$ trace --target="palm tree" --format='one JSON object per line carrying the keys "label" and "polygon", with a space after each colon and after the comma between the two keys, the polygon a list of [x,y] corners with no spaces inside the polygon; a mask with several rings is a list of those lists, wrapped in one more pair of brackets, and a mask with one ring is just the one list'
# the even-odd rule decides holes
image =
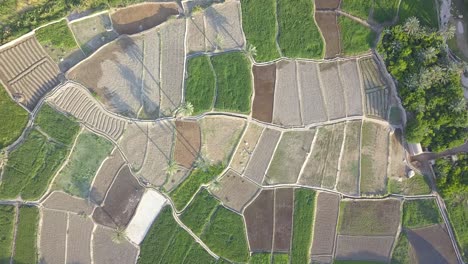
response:
{"label": "palm tree", "polygon": [[119,227],[114,231],[114,233],[112,235],[112,241],[117,244],[119,244],[123,242],[125,237],[125,233],[123,228]]}
{"label": "palm tree", "polygon": [[168,165],[165,170],[166,174],[171,177],[172,176],[176,174],[178,170],[178,166],[174,159],[171,159],[168,164]]}
{"label": "palm tree", "polygon": [[191,102],[186,102],[181,105],[181,106],[176,109],[175,113],[175,117],[179,117],[190,116],[193,114],[194,108]]}
{"label": "palm tree", "polygon": [[253,59],[256,55],[257,57],[257,51],[256,47],[251,44],[248,44],[246,49],[245,52],[247,55],[248,56]]}
{"label": "palm tree", "polygon": [[426,61],[431,61],[437,57],[438,53],[438,52],[434,47],[430,47],[424,51],[423,54]]}
{"label": "palm tree", "polygon": [[195,167],[205,172],[207,171],[209,167],[209,163],[206,158],[202,157],[203,156],[198,156],[198,157],[195,163]]}
{"label": "palm tree", "polygon": [[446,30],[441,33],[444,38],[447,39],[452,39],[455,35],[456,30],[454,26],[451,26]]}
{"label": "palm tree", "polygon": [[224,39],[222,35],[218,34],[217,35],[214,41],[215,47],[216,51],[221,50],[223,49],[222,47],[224,43]]}
{"label": "palm tree", "polygon": [[221,187],[221,185],[219,181],[218,180],[214,180],[209,186],[209,188],[210,190],[215,192],[219,190]]}
{"label": "palm tree", "polygon": [[412,17],[408,18],[404,25],[404,29],[408,32],[408,34],[413,36],[418,34],[420,30],[420,24],[419,20],[415,17]]}

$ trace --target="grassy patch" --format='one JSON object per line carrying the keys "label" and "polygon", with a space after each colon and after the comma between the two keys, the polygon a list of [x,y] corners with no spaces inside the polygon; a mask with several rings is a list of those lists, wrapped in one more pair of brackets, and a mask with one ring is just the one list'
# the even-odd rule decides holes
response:
{"label": "grassy patch", "polygon": [[375,32],[371,29],[345,16],[339,16],[338,21],[340,29],[340,33],[342,49],[343,53],[347,55],[354,55],[366,52],[371,49],[376,38]]}
{"label": "grassy patch", "polygon": [[39,211],[37,207],[33,207],[21,206],[19,212],[19,219],[17,227],[17,231],[15,244],[15,248],[14,263],[37,263],[37,250],[36,245],[38,224],[39,218]]}
{"label": "grassy patch", "polygon": [[193,238],[183,229],[179,227],[173,237],[171,242],[162,259],[161,263],[182,263],[186,256],[193,242]]}
{"label": "grassy patch", "polygon": [[400,5],[399,18],[399,22],[404,23],[410,17],[417,17],[422,25],[430,27],[438,30],[438,21],[437,12],[436,8],[437,8],[435,0],[402,0]]}
{"label": "grassy patch", "polygon": [[188,206],[184,211],[181,217],[182,222],[188,227],[196,234],[199,235],[202,231],[207,219],[214,210],[218,206],[219,202],[205,189],[204,189],[199,192]]}
{"label": "grassy patch", "polygon": [[12,251],[12,246],[14,229],[15,219],[15,207],[11,205],[0,205],[0,227],[1,225],[0,232],[0,264],[9,264]]}
{"label": "grassy patch", "polygon": [[14,102],[9,96],[7,92],[4,87],[0,85],[0,122],[1,126],[0,133],[0,150],[6,147],[14,142],[20,136],[26,125],[28,120],[28,112]]}
{"label": "grassy patch", "polygon": [[201,238],[205,243],[213,252],[230,260],[236,262],[247,262],[249,256],[249,252],[243,219],[241,216],[227,209],[220,205],[213,215],[202,233]]}
{"label": "grassy patch", "polygon": [[251,68],[251,64],[248,58],[241,52],[233,52],[211,57],[211,59],[217,79],[217,93],[215,105],[215,109],[245,113],[250,112],[250,107],[252,91]]}
{"label": "grassy patch", "polygon": [[368,20],[372,6],[373,1],[365,0],[342,0],[340,6],[343,11],[352,15],[356,17],[360,18],[364,20]]}
{"label": "grassy patch", "polygon": [[374,1],[364,0],[343,0],[341,3],[341,9],[347,13],[364,20],[368,20],[371,13],[373,14],[372,17],[375,21],[379,23],[390,22],[396,17],[398,8],[398,0],[387,0],[383,1],[379,0]]}
{"label": "grassy patch", "polygon": [[192,171],[185,181],[174,190],[170,194],[176,208],[180,210],[187,204],[192,197],[198,190],[201,185],[209,182],[217,176],[224,170],[224,166],[221,164],[211,166],[205,170],[198,168]]}
{"label": "grassy patch", "polygon": [[0,198],[9,199],[15,198],[19,195],[26,200],[34,200],[39,198],[46,190],[51,179],[67,155],[68,148],[50,141],[44,136],[36,130],[32,130],[27,136],[25,140],[19,147],[9,154],[8,161],[4,169],[3,180],[0,186]]}
{"label": "grassy patch", "polygon": [[271,262],[271,257],[272,257],[270,253],[255,253],[251,255],[249,262],[251,264],[270,264]]}
{"label": "grassy patch", "polygon": [[464,261],[468,261],[468,227],[466,223],[468,222],[468,193],[465,192],[458,195],[453,195],[449,197],[444,198],[448,213],[451,224],[455,233],[455,236],[461,249]]}
{"label": "grassy patch", "polygon": [[389,180],[387,188],[389,193],[401,194],[408,195],[422,195],[431,193],[431,189],[426,179],[423,175],[418,174],[413,177],[409,179],[403,179],[402,183],[396,180],[392,179]]}
{"label": "grassy patch", "polygon": [[41,130],[49,136],[66,145],[71,145],[80,128],[79,124],[73,120],[57,111],[45,103],[41,108],[35,120],[35,125],[39,126]]}
{"label": "grassy patch", "polygon": [[279,45],[284,56],[291,58],[320,58],[323,56],[324,48],[324,43],[313,17],[314,7],[313,1],[305,0],[289,1],[291,0],[278,0],[277,3],[279,31],[279,37],[278,39]]}
{"label": "grassy patch", "polygon": [[277,264],[288,264],[289,262],[289,254],[280,253],[276,253],[274,254],[272,259],[273,259],[272,263]]}
{"label": "grassy patch", "polygon": [[196,115],[211,110],[215,94],[215,90],[216,86],[214,73],[211,66],[209,57],[205,56],[200,56],[192,58],[188,61],[187,71],[188,75],[186,89],[185,100],[193,104],[194,110],[193,114]]}
{"label": "grassy patch", "polygon": [[291,264],[300,263],[307,263],[310,259],[309,253],[312,239],[312,230],[314,219],[315,191],[307,189],[296,189],[294,196],[294,213],[292,245],[291,256]]}
{"label": "grassy patch", "polygon": [[409,264],[410,262],[409,249],[409,242],[405,233],[402,231],[399,236],[395,247],[392,256],[391,263],[398,264]]}
{"label": "grassy patch", "polygon": [[241,0],[242,16],[242,26],[248,43],[256,47],[257,51],[255,58],[256,62],[262,62],[271,61],[279,57],[279,55],[276,44],[276,36],[277,32],[276,25],[276,0]]}
{"label": "grassy patch", "polygon": [[417,200],[408,200],[404,202],[403,209],[403,226],[407,228],[418,228],[428,226],[442,222],[438,207],[436,203],[435,199],[421,199]]}
{"label": "grassy patch", "polygon": [[43,46],[48,47],[54,50],[59,50],[63,54],[69,53],[74,50],[78,48],[77,44],[70,29],[69,28],[66,20],[60,20],[60,21],[49,25],[39,29],[35,31],[37,39]]}
{"label": "grassy patch", "polygon": [[113,148],[113,144],[104,138],[90,132],[86,132],[79,135],[75,146],[68,162],[64,169],[61,172],[56,182],[57,187],[62,189],[66,192],[76,196],[79,196],[84,198],[88,197],[91,183],[99,167],[104,159],[109,155]]}

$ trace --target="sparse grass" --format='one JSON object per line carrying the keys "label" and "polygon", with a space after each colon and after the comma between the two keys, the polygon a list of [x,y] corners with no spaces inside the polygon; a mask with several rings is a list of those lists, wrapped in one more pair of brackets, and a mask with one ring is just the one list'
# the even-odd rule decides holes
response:
{"label": "sparse grass", "polygon": [[310,259],[310,247],[312,239],[312,229],[314,221],[314,215],[315,199],[316,195],[315,191],[307,189],[296,189],[294,196],[294,212],[292,245],[291,256],[291,263],[294,264],[307,263]]}
{"label": "sparse grass", "polygon": [[251,257],[250,256],[249,264],[270,264],[271,262],[271,257],[272,257],[270,253],[253,253]]}
{"label": "sparse grass", "polygon": [[406,235],[403,229],[398,238],[397,243],[394,249],[392,256],[391,263],[394,264],[408,264],[410,263],[409,250],[409,242]]}
{"label": "sparse grass", "polygon": [[279,57],[279,55],[276,44],[276,36],[277,32],[276,25],[276,0],[241,0],[242,16],[242,26],[248,43],[257,48],[257,55],[254,57],[257,62],[262,62],[271,61]]}
{"label": "sparse grass", "polygon": [[247,262],[249,257],[249,252],[243,218],[239,215],[219,205],[202,233],[201,238],[205,243],[213,252],[230,260],[236,262]]}
{"label": "sparse grass", "polygon": [[224,166],[221,164],[216,164],[218,165],[213,165],[207,168],[206,171],[200,168],[194,169],[184,182],[171,192],[170,195],[173,201],[176,208],[180,210],[186,205],[202,184],[206,184],[212,180],[217,176],[224,170]]}
{"label": "sparse grass", "polygon": [[342,50],[344,54],[349,55],[354,55],[366,52],[370,50],[373,44],[376,39],[376,33],[371,29],[345,16],[338,16],[338,22],[340,29],[341,40]]}
{"label": "sparse grass", "polygon": [[113,148],[113,144],[104,138],[90,132],[86,132],[79,135],[75,146],[68,162],[64,169],[60,173],[56,181],[57,187],[62,189],[66,192],[76,196],[87,198],[89,194],[90,185],[99,167],[104,159],[109,155]]}
{"label": "sparse grass", "polygon": [[422,195],[431,193],[430,187],[426,179],[423,175],[418,174],[413,177],[409,179],[404,178],[402,182],[398,182],[397,180],[391,179],[389,180],[387,188],[388,188],[388,193],[402,194],[407,195]]}
{"label": "sparse grass", "polygon": [[273,259],[272,263],[277,264],[288,264],[289,262],[289,254],[280,253],[276,253],[274,254],[273,255]]}
{"label": "sparse grass", "polygon": [[346,12],[356,17],[360,18],[364,20],[368,20],[371,13],[373,13],[372,17],[377,23],[391,22],[396,16],[398,8],[398,0],[373,1],[365,0],[343,0],[341,3],[341,9]]}
{"label": "sparse grass", "polygon": [[8,146],[12,143],[19,138],[27,123],[28,119],[28,112],[14,102],[10,97],[4,87],[0,85],[0,122],[1,126],[0,133],[0,150]]}
{"label": "sparse grass", "polygon": [[41,130],[54,139],[66,145],[71,145],[79,131],[80,127],[79,124],[70,118],[53,109],[53,108],[46,104],[44,104],[41,108],[35,120],[35,125],[39,126]]}
{"label": "sparse grass", "polygon": [[207,219],[216,208],[220,204],[205,188],[196,195],[192,201],[184,211],[180,218],[184,224],[192,230],[195,234],[199,235],[202,231],[206,223]]}
{"label": "sparse grass", "polygon": [[36,245],[39,216],[39,211],[37,207],[21,206],[19,212],[19,219],[17,227],[17,231],[15,243],[15,252],[13,260],[14,263],[37,263],[37,250]]}
{"label": "sparse grass", "polygon": [[215,109],[244,113],[249,113],[252,93],[251,66],[250,60],[241,52],[233,52],[211,57],[211,59],[217,79],[217,95],[215,105]]}
{"label": "sparse grass", "polygon": [[420,199],[418,200],[405,200],[403,207],[403,226],[407,228],[418,228],[428,226],[442,222],[438,207],[436,203],[435,199]]}
{"label": "sparse grass", "polygon": [[187,73],[188,75],[185,93],[185,101],[192,103],[194,110],[193,115],[197,115],[207,111],[210,111],[213,105],[213,101],[215,96],[215,92],[216,86],[214,73],[212,69],[209,57],[205,56],[198,56],[188,60]]}
{"label": "sparse grass", "polygon": [[68,53],[78,48],[78,46],[74,39],[71,31],[69,28],[66,20],[60,20],[60,21],[49,25],[39,29],[35,33],[38,41],[44,46],[50,47],[55,50],[60,50],[63,54]]}
{"label": "sparse grass", "polygon": [[1,225],[0,232],[0,264],[9,264],[12,251],[12,246],[14,230],[15,218],[15,207],[11,205],[0,205],[0,227]]}
{"label": "sparse grass", "polygon": [[432,0],[402,0],[400,5],[399,16],[399,23],[404,23],[410,17],[416,17],[420,20],[421,25],[430,27],[438,30],[438,21],[436,1]]}
{"label": "sparse grass", "polygon": [[290,58],[322,58],[324,51],[324,44],[313,16],[314,10],[314,2],[307,0],[298,0],[294,1],[286,0],[277,0],[277,6],[278,13],[277,17],[279,26],[279,34],[278,41],[283,55]]}

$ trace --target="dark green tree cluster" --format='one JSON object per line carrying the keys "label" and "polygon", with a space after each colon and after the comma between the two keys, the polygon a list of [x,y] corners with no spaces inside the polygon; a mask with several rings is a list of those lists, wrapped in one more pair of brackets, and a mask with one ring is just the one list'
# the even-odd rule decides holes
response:
{"label": "dark green tree cluster", "polygon": [[437,186],[440,193],[444,196],[454,196],[464,194],[468,194],[468,154],[460,154],[457,156],[457,160],[453,161],[450,159],[440,159],[436,161],[435,166],[437,177]]}
{"label": "dark green tree cluster", "polygon": [[435,151],[439,151],[462,144],[468,137],[467,129],[468,125],[468,116],[461,83],[461,70],[449,61],[446,49],[445,39],[454,32],[438,32],[421,27],[417,18],[409,18],[405,25],[399,25],[384,31],[377,50],[383,57],[388,70],[398,83],[398,93],[402,100],[403,105],[408,113],[408,121],[406,129],[406,137],[408,142],[419,143]]}

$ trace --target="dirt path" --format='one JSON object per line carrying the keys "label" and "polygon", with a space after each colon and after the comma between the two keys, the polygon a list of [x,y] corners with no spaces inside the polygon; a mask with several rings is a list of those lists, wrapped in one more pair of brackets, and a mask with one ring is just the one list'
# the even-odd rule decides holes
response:
{"label": "dirt path", "polygon": [[411,157],[411,161],[417,161],[422,163],[425,162],[432,160],[436,160],[436,159],[448,156],[455,155],[461,153],[468,153],[468,142],[466,142],[466,143],[460,146],[437,153],[429,152],[425,152],[421,154],[414,156]]}

